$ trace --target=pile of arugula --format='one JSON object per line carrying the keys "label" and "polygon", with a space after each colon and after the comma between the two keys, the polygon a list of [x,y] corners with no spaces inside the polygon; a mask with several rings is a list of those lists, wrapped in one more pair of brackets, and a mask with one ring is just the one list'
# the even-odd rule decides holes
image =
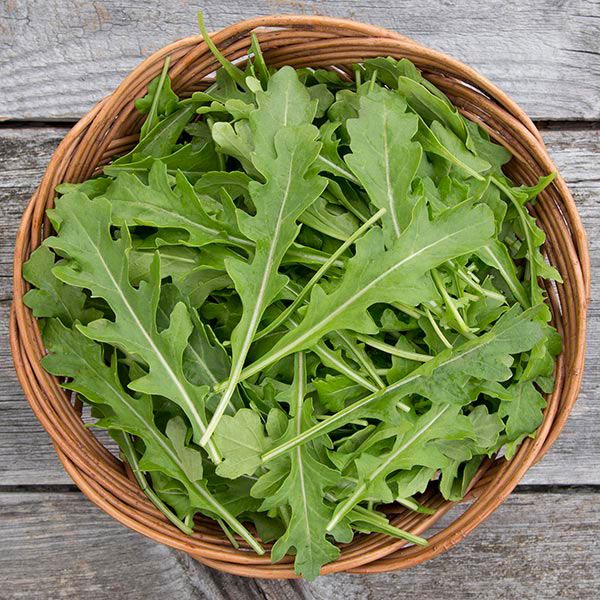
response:
{"label": "pile of arugula", "polygon": [[382,532],[420,545],[426,541],[391,525],[377,506],[397,501],[413,511],[429,512],[417,499],[428,485],[437,485],[446,499],[462,499],[483,458],[502,451],[508,459],[542,421],[543,393],[552,390],[554,361],[561,339],[552,327],[539,278],[561,280],[539,251],[545,237],[525,207],[552,179],[551,175],[534,187],[516,187],[501,171],[511,155],[468,120],[408,61],[376,58],[355,66],[355,81],[349,81],[334,70],[269,68],[255,39],[245,71],[227,61],[206,38],[222,66],[209,89],[182,100],[171,89],[167,64],[135,106],[146,116],[136,147],[104,168],[104,174],[80,184],[60,184],[55,208],[47,212],[56,233],[31,255],[23,275],[34,287],[24,299],[40,322],[48,353],[42,365],[91,406],[97,425],[110,431],[147,496],[181,530],[191,534],[198,513],[216,519],[236,547],[241,539],[258,553],[271,540],[273,561],[293,552],[296,571],[311,580],[357,532]]}

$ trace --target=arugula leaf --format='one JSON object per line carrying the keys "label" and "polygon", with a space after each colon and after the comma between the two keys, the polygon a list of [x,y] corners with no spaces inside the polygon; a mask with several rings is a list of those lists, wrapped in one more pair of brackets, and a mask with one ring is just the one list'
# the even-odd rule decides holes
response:
{"label": "arugula leaf", "polygon": [[101,313],[94,309],[85,307],[87,296],[80,288],[64,284],[53,275],[52,270],[55,265],[55,255],[45,246],[40,246],[31,255],[29,259],[23,266],[23,277],[37,288],[29,290],[24,297],[24,303],[32,310],[35,317],[40,318],[57,317],[65,326],[70,326],[76,321],[87,323],[100,317]]}
{"label": "arugula leaf", "polygon": [[357,253],[348,263],[346,272],[338,287],[327,296],[319,285],[314,288],[306,314],[299,326],[284,336],[261,360],[244,370],[242,377],[246,377],[261,370],[273,362],[291,353],[310,347],[329,331],[348,329],[364,333],[377,333],[378,329],[366,310],[374,303],[398,301],[411,305],[428,301],[435,296],[426,274],[429,270],[450,259],[473,251],[485,243],[493,231],[493,220],[489,209],[481,205],[475,207],[460,205],[443,213],[436,221],[429,221],[424,203],[419,203],[416,208],[410,225],[389,250],[384,251],[382,238],[379,231],[373,228],[356,243]]}
{"label": "arugula leaf", "polygon": [[[92,294],[107,301],[115,315],[115,320],[99,319],[79,329],[92,339],[117,346],[143,360],[149,368],[148,374],[129,383],[129,388],[147,394],[156,393],[170,398],[184,410],[192,425],[195,439],[199,439],[205,430],[202,407],[209,388],[205,386],[195,386],[186,381],[181,360],[193,325],[185,304],[178,303],[170,316],[170,327],[159,333],[156,324],[156,315],[160,286],[159,262],[157,257],[152,266],[149,280],[141,282],[137,289],[131,286],[128,275],[128,256],[131,246],[128,230],[123,228],[119,239],[113,240],[110,233],[111,205],[101,198],[91,201],[83,194],[76,192],[64,196],[57,201],[53,214],[62,220],[58,236],[47,238],[46,245],[68,256],[66,261],[53,269],[55,276],[65,283],[88,289]],[[214,447],[209,451],[216,460],[218,455]]]}
{"label": "arugula leaf", "polygon": [[[313,579],[319,574],[320,566],[338,558],[340,550],[326,538],[326,526],[333,510],[323,500],[326,488],[335,486],[340,476],[336,471],[325,465],[319,456],[320,444],[315,447],[307,446],[296,448],[290,457],[289,473],[276,490],[266,496],[260,509],[268,510],[284,505],[290,505],[290,520],[285,532],[274,545],[271,553],[273,562],[281,560],[292,547],[296,552],[295,571],[308,579]],[[311,423],[312,410],[311,401],[305,400],[306,390],[305,356],[300,353],[295,356],[294,382],[292,390],[290,434],[299,435]]]}
{"label": "arugula leaf", "polygon": [[[240,322],[232,333],[232,368],[227,385],[201,442],[207,444],[226,408],[237,385],[248,352],[264,311],[280,292],[287,278],[278,272],[279,265],[298,232],[296,220],[321,194],[326,182],[311,169],[320,149],[316,139],[318,132],[314,126],[307,124],[295,124],[312,120],[315,105],[306,97],[307,93],[298,80],[296,73],[291,68],[281,70],[270,79],[267,91],[257,93],[258,108],[252,113],[250,121],[255,137],[254,163],[267,182],[263,184],[250,183],[250,193],[257,212],[253,217],[239,211],[238,216],[241,232],[256,243],[255,255],[250,263],[230,260],[226,261],[226,268],[240,296],[244,308]],[[294,111],[293,121],[288,121],[288,113]]]}
{"label": "arugula leaf", "polygon": [[351,139],[352,154],[346,155],[344,159],[367,192],[372,203],[379,208],[387,208],[383,219],[387,247],[391,246],[410,220],[412,204],[408,198],[412,181],[421,160],[422,149],[419,144],[411,141],[417,131],[418,121],[415,115],[406,112],[406,103],[400,96],[382,88],[377,88],[374,92],[361,96],[358,118],[348,120],[347,126]]}
{"label": "arugula leaf", "polygon": [[382,498],[383,502],[392,501],[394,494],[385,481],[388,475],[400,469],[411,469],[416,466],[441,467],[447,459],[431,442],[435,440],[458,440],[474,437],[473,427],[468,418],[459,414],[459,407],[449,404],[441,404],[433,407],[424,415],[417,417],[413,415],[405,415],[403,423],[389,433],[396,438],[393,446],[389,452],[374,456],[365,452],[356,462],[359,482],[352,494],[336,507],[334,514],[326,528],[330,532],[360,500],[370,495]]}
{"label": "arugula leaf", "polygon": [[159,431],[154,422],[151,399],[145,395],[134,398],[123,389],[118,377],[115,363],[110,367],[104,363],[101,346],[84,336],[75,329],[68,329],[56,319],[50,319],[44,331],[44,341],[50,352],[43,360],[43,367],[52,374],[72,378],[62,386],[83,395],[89,402],[110,408],[110,414],[96,422],[96,426],[122,431],[138,436],[144,442],[145,450],[140,466],[145,470],[158,470],[180,481],[185,487],[192,505],[197,508],[220,517],[258,552],[263,553],[262,549],[249,533],[208,491],[202,477],[202,456],[200,452],[185,445],[187,427],[181,419],[171,420],[167,426],[166,436]]}

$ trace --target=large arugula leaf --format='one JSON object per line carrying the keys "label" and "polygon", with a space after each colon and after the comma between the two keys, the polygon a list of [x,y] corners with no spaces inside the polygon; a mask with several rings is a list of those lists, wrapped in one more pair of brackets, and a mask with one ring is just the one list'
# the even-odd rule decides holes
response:
{"label": "large arugula leaf", "polygon": [[435,294],[427,277],[428,271],[452,258],[472,252],[488,241],[494,230],[492,213],[483,205],[476,206],[460,205],[443,213],[438,219],[430,222],[425,205],[421,202],[417,205],[410,225],[387,251],[383,249],[383,242],[380,230],[373,228],[356,243],[356,255],[350,260],[340,284],[328,295],[319,285],[314,288],[305,316],[297,328],[282,337],[262,359],[245,370],[246,376],[259,371],[273,362],[291,353],[310,347],[330,331],[348,329],[363,333],[377,333],[378,328],[367,311],[372,304],[384,302],[402,302],[409,305],[416,305],[434,298]]}
{"label": "large arugula leaf", "polygon": [[241,231],[257,245],[252,262],[228,260],[226,266],[243,303],[242,318],[231,335],[232,367],[227,386],[201,442],[208,442],[235,390],[247,355],[264,311],[285,285],[287,278],[278,272],[279,265],[298,233],[297,219],[322,193],[326,182],[311,169],[321,147],[317,140],[318,130],[309,124],[314,114],[314,104],[292,69],[283,69],[270,79],[267,91],[257,93],[258,108],[250,115],[250,126],[255,136],[253,162],[266,181],[263,185],[253,181],[250,185],[250,194],[257,211],[254,217],[239,211],[238,216]]}
{"label": "large arugula leaf", "polygon": [[[203,408],[208,386],[195,386],[186,379],[183,369],[183,354],[192,330],[192,323],[186,305],[178,302],[171,314],[169,327],[159,334],[156,323],[156,314],[160,288],[159,260],[157,255],[152,266],[149,279],[135,288],[129,283],[128,254],[131,248],[131,242],[127,228],[122,228],[118,240],[111,237],[111,205],[102,198],[91,200],[81,193],[75,192],[58,199],[52,215],[56,223],[60,222],[58,235],[45,240],[48,246],[68,257],[63,263],[54,268],[53,273],[63,282],[90,290],[93,296],[103,298],[110,305],[116,320],[99,319],[80,329],[87,337],[119,347],[142,360],[148,367],[148,373],[130,383],[128,387],[139,392],[166,396],[182,408],[192,424],[195,439],[199,440],[205,429]],[[210,453],[216,460],[218,455],[214,447]]]}

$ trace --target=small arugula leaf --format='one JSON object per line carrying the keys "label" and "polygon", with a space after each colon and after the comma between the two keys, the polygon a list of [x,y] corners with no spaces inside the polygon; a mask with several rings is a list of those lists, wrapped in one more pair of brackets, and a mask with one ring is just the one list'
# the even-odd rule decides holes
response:
{"label": "small arugula leaf", "polygon": [[224,415],[215,431],[215,440],[224,457],[223,461],[217,467],[216,471],[220,476],[233,479],[246,475],[253,475],[261,464],[261,455],[272,445],[265,432],[260,416],[254,410],[243,408],[236,412],[234,416]]}
{"label": "small arugula leaf", "polygon": [[418,82],[411,78],[401,75],[398,78],[397,89],[400,94],[405,98],[409,106],[429,125],[434,121],[438,121],[450,129],[469,147],[467,139],[469,135],[469,131],[466,126],[465,121],[456,108],[450,102],[447,98],[441,98],[426,87],[422,82]]}
{"label": "small arugula leaf", "polygon": [[179,229],[186,232],[188,236],[181,236],[180,242],[188,245],[200,247],[207,244],[228,242],[244,247],[252,246],[239,234],[235,223],[228,223],[225,219],[219,220],[207,213],[200,199],[187,179],[179,172],[176,177],[176,188],[172,189],[169,183],[165,163],[156,160],[150,170],[148,185],[144,184],[138,177],[130,173],[119,172],[114,182],[105,192],[104,197],[109,200],[112,206],[113,222],[118,225],[125,224],[130,226],[145,225],[161,228]]}
{"label": "small arugula leaf", "polygon": [[39,246],[31,255],[29,259],[23,266],[23,277],[37,288],[29,290],[24,297],[24,302],[32,311],[35,317],[40,318],[56,317],[64,324],[69,327],[76,321],[87,323],[102,316],[100,312],[92,308],[85,308],[87,297],[82,289],[62,283],[52,272],[55,262],[55,255],[45,246]]}
{"label": "small arugula leaf", "polygon": [[543,415],[542,411],[546,405],[546,401],[531,381],[522,381],[511,385],[508,391],[512,399],[501,401],[498,411],[499,416],[506,419],[506,436],[508,442],[512,442],[509,446],[505,454],[509,459],[514,454],[517,445],[527,436],[532,434],[542,422]]}
{"label": "small arugula leaf", "polygon": [[361,96],[358,118],[348,120],[347,126],[351,139],[350,146],[352,153],[345,156],[346,162],[366,190],[372,203],[379,208],[387,208],[383,220],[386,245],[390,246],[409,223],[413,205],[408,198],[412,182],[421,159],[422,150],[419,144],[411,141],[417,130],[418,120],[414,115],[406,112],[406,103],[400,96],[379,87],[375,92]]}
{"label": "small arugula leaf", "polygon": [[170,63],[170,57],[166,58],[161,74],[150,82],[145,96],[136,100],[135,105],[136,109],[143,114],[148,115],[142,126],[140,132],[140,138],[144,138],[147,133],[157,124],[161,117],[164,118],[176,110],[178,106],[179,100],[178,96],[172,91],[170,79],[168,75],[168,70]]}
{"label": "small arugula leaf", "polygon": [[417,134],[415,139],[420,142],[425,152],[434,154],[441,157],[457,168],[461,172],[476,179],[484,179],[483,174],[487,172],[491,167],[490,163],[470,152],[459,137],[451,131],[443,126],[439,121],[435,121],[428,127],[423,120],[420,120]]}
{"label": "small arugula leaf", "polygon": [[[206,173],[219,168],[219,163],[214,144],[211,139],[199,144],[187,143],[176,149],[170,154],[159,158],[160,162],[165,166],[168,174],[174,176],[179,172],[183,173],[190,182],[194,183]],[[137,175],[144,178],[148,177],[149,172],[154,165],[157,159],[151,155],[125,164],[110,164],[103,168],[104,174],[115,177],[120,173],[125,172]]]}

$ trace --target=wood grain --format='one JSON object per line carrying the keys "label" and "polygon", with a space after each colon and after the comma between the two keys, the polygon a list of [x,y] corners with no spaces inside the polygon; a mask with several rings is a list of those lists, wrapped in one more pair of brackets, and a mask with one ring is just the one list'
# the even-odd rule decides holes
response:
{"label": "wood grain", "polygon": [[[362,0],[350,3],[344,0],[258,0],[254,2],[205,0],[202,5],[209,28],[216,29],[245,18],[276,13],[307,13],[351,18],[387,27],[460,59],[479,70],[516,99],[532,117],[540,119],[600,119],[600,4],[594,0],[543,0],[532,2],[510,0],[476,3],[468,0],[407,2],[403,0]],[[136,64],[155,50],[178,38],[196,34],[196,4],[183,0],[164,1],[80,0],[10,0],[0,3],[0,79],[3,83],[0,98],[0,119],[57,120],[81,116],[96,102],[111,91]]]}
{"label": "wood grain", "polygon": [[[9,128],[0,130],[0,162],[3,166],[0,176],[0,225],[4,234],[0,239],[0,297],[6,300],[0,302],[0,436],[0,476],[4,485],[70,483],[69,479],[56,459],[50,441],[29,409],[15,376],[8,346],[7,324],[14,238],[20,216],[53,150],[65,133],[66,128]],[[600,131],[591,129],[572,131],[548,130],[543,133],[559,168],[570,184],[590,235],[592,258],[594,269],[592,303],[590,310],[589,341],[587,372],[581,394],[563,433],[547,457],[527,474],[525,484],[600,484],[600,406],[597,401],[597,390],[600,385],[600,375],[594,367],[600,360],[600,213],[598,209],[600,194],[600,177],[597,166],[600,158]]]}
{"label": "wood grain", "polygon": [[408,571],[370,576],[342,575],[322,577],[313,582],[280,582],[244,579],[216,572],[122,527],[93,506],[77,492],[55,493],[0,493],[0,569],[5,583],[1,595],[5,600],[54,598],[108,600],[158,600],[163,598],[225,600],[235,599],[304,600],[331,599],[358,600],[402,597],[408,592],[411,598],[438,600],[448,598],[494,600],[554,598],[578,600],[597,598],[597,573],[600,568],[600,506],[597,493],[583,491],[544,494],[516,493],[485,523],[463,542],[442,557]]}

